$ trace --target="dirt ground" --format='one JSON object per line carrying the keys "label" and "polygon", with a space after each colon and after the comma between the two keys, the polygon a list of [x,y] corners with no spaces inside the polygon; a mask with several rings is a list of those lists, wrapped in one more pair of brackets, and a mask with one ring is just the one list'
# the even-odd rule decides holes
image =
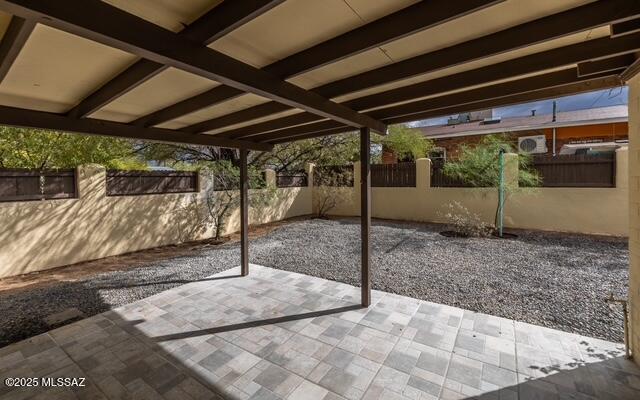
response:
{"label": "dirt ground", "polygon": [[[106,272],[132,269],[158,261],[189,254],[225,243],[240,242],[240,233],[235,233],[219,240],[208,239],[158,247],[125,254],[58,267],[53,269],[4,278],[0,278],[0,293],[6,294],[16,291],[36,288],[64,282],[73,282]],[[249,233],[249,239],[255,239],[266,235],[282,225],[298,220],[306,219],[308,217],[297,217],[289,219],[251,227]]]}

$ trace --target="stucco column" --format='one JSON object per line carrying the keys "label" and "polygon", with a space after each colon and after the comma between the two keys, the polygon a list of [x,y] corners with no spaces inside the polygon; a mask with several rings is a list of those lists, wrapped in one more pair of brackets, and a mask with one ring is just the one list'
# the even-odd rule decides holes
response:
{"label": "stucco column", "polygon": [[504,156],[505,167],[504,171],[505,185],[508,188],[517,188],[519,184],[518,183],[519,166],[518,159],[518,154],[510,153],[505,153]]}
{"label": "stucco column", "polygon": [[307,174],[308,182],[308,187],[313,189],[314,183],[313,184],[314,179],[315,163],[307,163],[305,166],[305,170]]}
{"label": "stucco column", "polygon": [[266,186],[269,187],[275,187],[277,186],[276,177],[276,173],[274,170],[270,169],[266,169],[265,172],[265,178]]}
{"label": "stucco column", "polygon": [[629,185],[628,160],[628,148],[620,148],[616,150],[616,165],[615,178],[616,188],[621,189],[628,189]]}
{"label": "stucco column", "polygon": [[96,199],[100,199],[106,197],[106,171],[105,167],[97,164],[85,164],[77,167],[76,176],[77,181],[76,182],[78,197],[83,200]]}
{"label": "stucco column", "polygon": [[630,331],[630,342],[632,350],[635,354],[635,362],[640,365],[640,74],[636,76],[627,82],[629,87],[629,124],[628,131],[629,135],[628,164],[629,210],[629,250],[630,254],[629,277],[629,291]]}
{"label": "stucco column", "polygon": [[419,190],[428,190],[430,187],[431,160],[428,158],[420,158],[416,160],[416,188]]}

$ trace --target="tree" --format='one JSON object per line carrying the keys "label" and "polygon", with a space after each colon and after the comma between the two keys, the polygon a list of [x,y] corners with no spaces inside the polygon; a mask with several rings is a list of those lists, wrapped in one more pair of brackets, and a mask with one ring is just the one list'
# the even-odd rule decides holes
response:
{"label": "tree", "polygon": [[374,137],[374,140],[383,146],[383,148],[393,151],[400,160],[414,160],[425,157],[434,146],[433,141],[427,138],[416,129],[412,129],[404,125],[390,125],[388,135],[384,136]]}
{"label": "tree", "polygon": [[331,210],[347,200],[351,191],[343,189],[354,185],[353,169],[349,167],[345,168],[342,166],[338,165],[336,166],[330,166],[318,167],[314,176],[313,208],[316,212],[317,217],[322,218],[326,218]]}
{"label": "tree", "polygon": [[[295,172],[303,169],[307,163],[315,163],[319,165],[340,165],[358,160],[359,151],[359,138],[357,134],[348,133],[343,134],[303,140],[275,145],[271,152],[251,152],[248,161],[249,165],[258,169],[271,168],[278,172]],[[173,167],[185,164],[194,164],[224,160],[230,161],[232,165],[239,166],[239,155],[236,150],[199,146],[148,143],[140,150],[145,159],[157,161]]]}
{"label": "tree", "polygon": [[[221,160],[217,161],[201,163],[201,172],[210,179],[210,183],[205,192],[206,214],[203,222],[211,221],[214,225],[215,231],[215,239],[220,239],[224,231],[228,218],[235,209],[239,207],[240,203],[240,170],[229,160]],[[254,207],[260,207],[266,205],[275,193],[276,192],[271,188],[250,193],[249,198],[250,205]],[[266,186],[262,173],[254,167],[248,169],[249,188],[263,188]]]}
{"label": "tree", "polygon": [[63,168],[74,168],[81,164],[96,163],[112,168],[125,169],[145,169],[146,165],[135,157],[135,143],[129,140],[97,136],[79,135],[55,131],[18,128],[3,126],[0,130],[0,168],[33,168],[40,169]]}
{"label": "tree", "polygon": [[[512,140],[505,134],[485,136],[476,146],[461,144],[458,159],[446,163],[444,169],[445,175],[462,181],[476,187],[493,187],[499,189],[501,177],[500,160],[500,152],[509,153],[516,153]],[[504,188],[507,195],[517,190],[521,187],[535,187],[540,185],[541,179],[538,173],[532,167],[532,157],[527,154],[518,154],[518,168],[517,185],[506,184]],[[496,209],[495,227],[499,226],[499,219],[500,203]]]}

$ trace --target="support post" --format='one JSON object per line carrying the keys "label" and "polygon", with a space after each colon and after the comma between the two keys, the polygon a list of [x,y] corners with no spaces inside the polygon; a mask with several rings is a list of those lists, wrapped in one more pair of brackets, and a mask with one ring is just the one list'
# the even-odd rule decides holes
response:
{"label": "support post", "polygon": [[370,176],[370,128],[361,128],[360,133],[360,163],[361,171],[360,178],[361,220],[361,302],[363,307],[368,307],[371,303],[370,262],[370,248],[369,244],[371,219],[371,201],[370,197],[371,193]]}
{"label": "support post", "polygon": [[248,227],[249,223],[248,218],[248,180],[247,157],[248,150],[240,149],[240,207],[241,227],[240,231],[241,239],[241,276],[247,276],[249,272],[248,243]]}

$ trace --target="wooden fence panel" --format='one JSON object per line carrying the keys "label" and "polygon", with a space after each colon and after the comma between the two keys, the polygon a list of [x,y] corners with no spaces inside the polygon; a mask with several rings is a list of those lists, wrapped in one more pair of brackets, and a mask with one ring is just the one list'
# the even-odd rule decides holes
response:
{"label": "wooden fence panel", "polygon": [[457,179],[453,178],[449,176],[444,173],[444,165],[440,166],[432,165],[431,171],[431,175],[430,186],[433,187],[474,187],[467,182]]}
{"label": "wooden fence panel", "polygon": [[198,192],[198,175],[196,172],[160,171],[127,171],[107,170],[106,186],[107,196],[141,195]]}
{"label": "wooden fence panel", "polygon": [[347,187],[354,187],[354,173],[352,165],[334,165],[332,166],[316,166],[314,170],[314,186],[324,186]]}
{"label": "wooden fence panel", "polygon": [[278,188],[295,187],[304,187],[308,186],[308,174],[304,171],[297,171],[299,172],[281,173],[276,175],[276,185]]}
{"label": "wooden fence panel", "polygon": [[615,178],[616,172],[615,153],[610,154],[594,155],[567,155],[547,156],[538,156],[533,159],[533,166],[542,177],[542,187],[616,187]]}
{"label": "wooden fence panel", "polygon": [[416,164],[412,162],[408,163],[386,164],[375,164],[371,165],[371,187],[416,187]]}
{"label": "wooden fence panel", "polygon": [[72,198],[76,197],[76,182],[74,169],[54,170],[14,169],[2,169],[0,172],[0,202],[17,201],[28,201],[39,200]]}

